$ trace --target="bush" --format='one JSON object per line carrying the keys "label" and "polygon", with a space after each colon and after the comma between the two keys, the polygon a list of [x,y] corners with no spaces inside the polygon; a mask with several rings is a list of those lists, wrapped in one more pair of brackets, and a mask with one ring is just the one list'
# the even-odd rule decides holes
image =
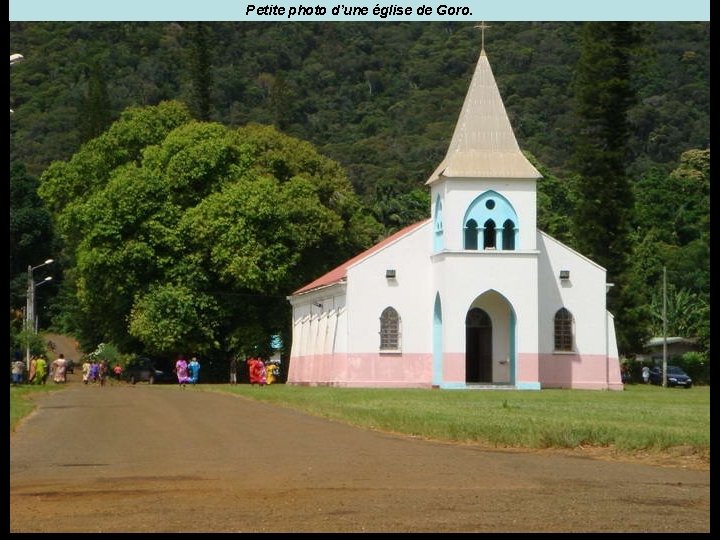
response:
{"label": "bush", "polygon": [[684,354],[680,357],[673,359],[673,362],[684,370],[692,379],[694,384],[701,384],[710,385],[710,377],[709,362],[706,358],[705,355],[699,352],[692,351]]}

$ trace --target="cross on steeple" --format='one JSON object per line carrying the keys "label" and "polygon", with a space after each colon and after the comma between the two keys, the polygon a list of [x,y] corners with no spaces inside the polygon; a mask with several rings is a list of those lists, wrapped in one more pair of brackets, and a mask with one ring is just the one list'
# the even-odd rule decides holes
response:
{"label": "cross on steeple", "polygon": [[490,28],[491,26],[485,24],[483,20],[479,25],[475,25],[475,28],[477,28],[481,29],[481,51],[484,51],[484,33],[486,28]]}

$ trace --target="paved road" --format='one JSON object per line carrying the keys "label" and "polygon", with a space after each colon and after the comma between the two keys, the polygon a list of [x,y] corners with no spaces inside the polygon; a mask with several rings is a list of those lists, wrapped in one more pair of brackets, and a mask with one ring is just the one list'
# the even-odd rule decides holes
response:
{"label": "paved road", "polygon": [[161,385],[124,385],[98,387],[70,384],[66,390],[41,397],[39,409],[11,435],[10,476],[10,532],[18,532],[442,532],[593,532],[598,531],[709,532],[710,472],[521,452],[489,451],[468,445],[444,444],[371,432],[227,394]]}

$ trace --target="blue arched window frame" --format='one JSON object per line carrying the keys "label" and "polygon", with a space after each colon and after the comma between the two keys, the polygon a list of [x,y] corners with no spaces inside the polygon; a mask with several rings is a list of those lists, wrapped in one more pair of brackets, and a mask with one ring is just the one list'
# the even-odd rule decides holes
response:
{"label": "blue arched window frame", "polygon": [[[519,221],[516,213],[511,203],[504,197],[493,190],[488,190],[472,201],[465,214],[463,221],[463,238],[464,249],[473,250],[480,246],[484,249],[515,250],[518,246],[519,230]],[[477,239],[473,242],[471,236],[471,230],[473,223],[483,225],[477,229]],[[494,232],[492,238],[486,236],[490,231]]]}
{"label": "blue arched window frame", "polygon": [[434,251],[438,252],[442,250],[444,246],[443,226],[442,203],[442,198],[438,195],[436,198],[434,216],[434,236],[433,243]]}

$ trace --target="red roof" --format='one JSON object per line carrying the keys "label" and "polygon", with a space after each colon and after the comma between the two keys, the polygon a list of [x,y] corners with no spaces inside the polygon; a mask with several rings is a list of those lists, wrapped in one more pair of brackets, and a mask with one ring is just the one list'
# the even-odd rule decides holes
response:
{"label": "red roof", "polygon": [[430,220],[427,219],[408,226],[400,230],[371,247],[333,269],[317,279],[297,290],[292,294],[295,295],[305,293],[309,291],[341,282],[346,278],[348,268],[358,262],[379,251],[395,241],[419,228]]}

